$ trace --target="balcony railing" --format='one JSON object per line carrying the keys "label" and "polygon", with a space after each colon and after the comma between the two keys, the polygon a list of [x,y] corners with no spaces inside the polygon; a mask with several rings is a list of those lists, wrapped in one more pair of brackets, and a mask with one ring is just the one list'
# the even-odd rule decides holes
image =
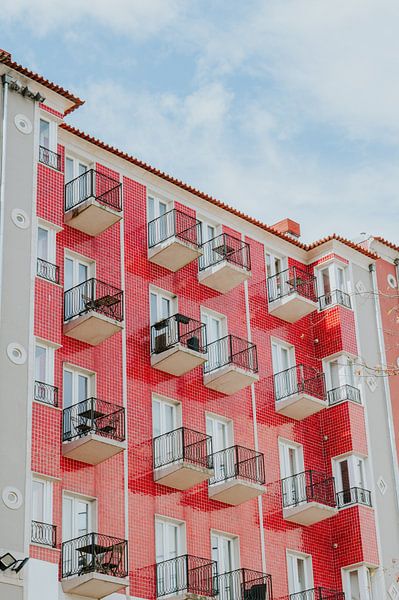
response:
{"label": "balcony railing", "polygon": [[217,575],[218,596],[220,600],[273,600],[271,575],[243,568],[237,570]]}
{"label": "balcony railing", "polygon": [[37,275],[42,278],[57,284],[59,283],[59,267],[41,258],[37,258]]}
{"label": "balcony railing", "polygon": [[117,441],[125,441],[125,411],[122,406],[113,404],[96,398],[90,398],[66,408],[63,411],[63,441],[69,441],[90,434],[96,434]]}
{"label": "balcony railing", "polygon": [[317,291],[316,277],[312,274],[296,266],[292,266],[287,269],[270,277],[267,278],[268,294],[268,298],[270,303],[289,295],[296,293],[305,298],[316,303],[318,298]]}
{"label": "balcony railing", "polygon": [[176,314],[152,325],[151,330],[151,353],[158,354],[173,347],[178,344],[180,344],[191,350],[201,353],[206,353],[206,325],[196,320],[181,314]]}
{"label": "balcony railing", "polygon": [[330,306],[338,304],[350,309],[351,307],[351,300],[349,294],[340,290],[334,290],[329,293],[319,297],[319,305],[320,311]]}
{"label": "balcony railing", "polygon": [[333,477],[328,477],[323,473],[312,470],[308,470],[301,473],[285,478],[281,480],[282,500],[283,508],[288,508],[296,506],[302,503],[315,502],[332,507],[336,507],[335,481]]}
{"label": "balcony railing", "polygon": [[64,204],[65,212],[77,207],[90,198],[94,198],[98,202],[111,209],[118,212],[122,211],[122,194],[121,192],[122,184],[116,180],[108,176],[93,169],[91,169],[65,184],[65,191]]}
{"label": "balcony railing", "polygon": [[153,439],[153,450],[154,468],[162,467],[178,461],[185,461],[203,468],[211,469],[213,465],[212,446],[212,440],[210,436],[204,434],[187,428],[182,427],[165,434],[158,436]]}
{"label": "balcony railing", "polygon": [[89,573],[99,573],[116,577],[123,578],[127,576],[128,572],[127,541],[120,539],[96,533],[91,533],[62,543],[61,566],[62,578],[83,575]]}
{"label": "balcony railing", "polygon": [[351,488],[337,493],[337,504],[338,508],[346,507],[347,506],[356,504],[360,504],[371,507],[372,506],[371,497],[371,492],[362,488],[356,487]]}
{"label": "balcony railing", "polygon": [[207,347],[208,355],[208,359],[204,366],[204,373],[206,374],[229,364],[254,373],[258,373],[258,365],[256,345],[230,334],[220,339],[210,343]]}
{"label": "balcony railing", "polygon": [[37,544],[49,546],[55,548],[56,546],[56,526],[51,524],[44,523],[36,521],[32,521],[31,526],[31,542]]}
{"label": "balcony railing", "polygon": [[236,478],[243,479],[261,485],[265,484],[264,457],[263,453],[237,445],[225,449],[214,453],[213,456],[214,476],[209,481],[210,485]]}
{"label": "balcony railing", "polygon": [[118,321],[123,321],[123,291],[94,278],[88,280],[64,292],[64,320],[67,321],[75,317],[94,311],[105,316]]}
{"label": "balcony railing", "polygon": [[328,391],[327,395],[329,406],[333,406],[340,403],[349,400],[361,404],[361,396],[359,388],[347,384],[341,386]]}
{"label": "balcony railing", "polygon": [[39,146],[39,162],[51,167],[61,172],[61,157],[58,153],[54,152],[43,146]]}
{"label": "balcony railing", "polygon": [[201,246],[201,224],[196,218],[189,215],[176,209],[173,209],[148,223],[148,246],[151,248],[172,238],[175,237],[192,246],[197,247]]}
{"label": "balcony railing", "polygon": [[239,239],[224,233],[202,244],[203,254],[199,259],[199,270],[201,271],[225,261],[234,265],[246,271],[251,271],[250,248],[248,244]]}
{"label": "balcony railing", "polygon": [[318,587],[303,591],[290,594],[286,596],[277,600],[345,600],[345,593],[323,587]]}
{"label": "balcony railing", "polygon": [[156,597],[160,597],[177,594],[181,592],[186,592],[197,596],[212,597],[217,595],[216,579],[214,576],[216,572],[216,563],[210,560],[190,555],[183,555],[166,561],[160,562],[155,565],[156,588]]}
{"label": "balcony railing", "polygon": [[58,407],[58,388],[49,384],[44,383],[39,381],[34,381],[34,400],[48,404],[55,407]]}
{"label": "balcony railing", "polygon": [[325,378],[324,374],[309,366],[300,364],[278,373],[274,375],[274,388],[276,401],[282,400],[296,394],[304,393],[316,398],[324,400],[326,396],[325,385]]}

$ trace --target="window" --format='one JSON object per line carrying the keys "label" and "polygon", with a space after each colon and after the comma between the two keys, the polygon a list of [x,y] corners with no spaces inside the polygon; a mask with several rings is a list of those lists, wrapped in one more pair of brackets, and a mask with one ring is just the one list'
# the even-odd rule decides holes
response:
{"label": "window", "polygon": [[37,477],[35,476],[32,480],[32,520],[41,523],[52,524],[52,498],[53,490],[51,481],[46,479]]}
{"label": "window", "polygon": [[266,264],[267,278],[272,277],[284,271],[287,267],[287,262],[286,258],[281,257],[271,253],[266,253]]}
{"label": "window", "polygon": [[354,569],[343,569],[342,574],[344,592],[346,600],[377,600],[380,596],[377,592],[373,577],[376,570],[365,566]]}
{"label": "window", "polygon": [[320,300],[320,309],[330,305],[339,303],[350,308],[350,300],[347,296],[348,292],[348,270],[345,265],[334,262],[329,262],[319,268],[315,271],[317,279],[318,289]]}
{"label": "window", "polygon": [[206,418],[206,432],[212,439],[212,446],[214,454],[214,463],[215,479],[220,480],[224,478],[227,473],[234,473],[234,453],[230,453],[228,454],[222,451],[233,446],[233,422],[222,417],[207,415]]}
{"label": "window", "polygon": [[[184,583],[186,574],[182,571],[182,565],[172,561],[174,560],[185,553],[185,527],[184,523],[160,517],[155,518],[155,540],[157,571],[157,597],[181,590],[180,585]],[[165,564],[165,561],[171,561]]]}
{"label": "window", "polygon": [[87,281],[95,276],[95,263],[87,260],[70,255],[66,255],[64,262],[64,290],[67,291],[76,288],[73,292],[65,295],[64,316],[66,320],[78,314],[86,309],[87,302],[91,300],[95,291],[90,283],[83,285]]}
{"label": "window", "polygon": [[181,404],[172,402],[173,401],[162,400],[154,396],[152,403],[153,427],[153,437],[157,437],[166,433],[172,431],[181,426]]}
{"label": "window", "polygon": [[208,359],[207,364],[211,370],[224,366],[228,359],[228,345],[225,343],[213,343],[224,338],[227,334],[227,318],[224,316],[207,310],[201,309],[201,322],[205,324],[206,328],[206,338],[208,346]]}
{"label": "window", "polygon": [[231,573],[239,568],[239,538],[225,534],[216,532],[211,532],[211,540],[212,560],[216,562],[217,573],[219,574],[219,600],[233,600],[241,595],[241,590],[236,588],[240,585]]}
{"label": "window", "polygon": [[82,536],[93,531],[94,519],[94,501],[83,497],[66,494],[63,497],[63,510],[62,519],[63,541],[70,540]]}
{"label": "window", "polygon": [[295,367],[295,352],[294,347],[272,339],[272,362],[274,378],[274,384],[276,400],[279,400],[287,397],[296,392],[297,388],[297,375]]}
{"label": "window", "polygon": [[345,355],[341,355],[331,360],[324,363],[325,368],[324,368],[326,379],[327,389],[332,390],[345,385],[349,385],[353,387],[357,387],[357,383],[355,375],[355,368],[356,362],[354,358]]}
{"label": "window", "polygon": [[289,594],[295,594],[313,588],[313,584],[312,561],[310,556],[291,552],[287,552],[287,566],[288,574]]}
{"label": "window", "polygon": [[41,223],[38,227],[37,236],[37,257],[51,263],[55,263],[55,237],[56,233],[55,230]]}
{"label": "window", "polygon": [[279,440],[279,448],[280,470],[282,482],[283,506],[291,506],[297,504],[299,500],[303,499],[303,480],[294,476],[304,472],[304,464],[303,449],[302,445],[292,442],[284,440]]}
{"label": "window", "polygon": [[221,227],[204,219],[199,219],[200,225],[202,244],[213,239],[218,236],[221,232]]}
{"label": "window", "polygon": [[47,121],[43,119],[40,119],[40,125],[39,142],[40,146],[41,146],[47,149],[50,149],[50,122]]}
{"label": "window", "polygon": [[334,459],[333,464],[333,470],[335,478],[337,495],[338,493],[339,506],[356,503],[357,502],[368,503],[364,493],[367,492],[366,467],[365,460],[357,455],[350,455],[342,458]]}
{"label": "window", "polygon": [[54,348],[48,345],[43,342],[36,342],[35,347],[35,380],[39,382],[48,384],[52,385],[54,377]]}
{"label": "window", "polygon": [[168,292],[154,289],[150,289],[150,324],[152,325],[175,314],[177,310],[177,297]]}
{"label": "window", "polygon": [[65,157],[65,184],[72,180],[84,174],[89,169],[88,165],[81,161],[70,157]]}
{"label": "window", "polygon": [[163,215],[170,210],[170,203],[164,200],[162,200],[156,197],[151,195],[152,196],[148,196],[148,222],[149,222]]}
{"label": "window", "polygon": [[66,408],[85,400],[95,396],[95,375],[91,373],[86,372],[67,366],[69,367],[64,367],[63,378],[63,406]]}

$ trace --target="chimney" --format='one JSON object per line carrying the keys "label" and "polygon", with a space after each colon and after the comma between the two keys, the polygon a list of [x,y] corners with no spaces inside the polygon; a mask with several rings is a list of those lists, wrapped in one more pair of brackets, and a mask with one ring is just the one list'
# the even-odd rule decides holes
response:
{"label": "chimney", "polygon": [[300,236],[300,224],[288,218],[286,218],[272,225],[272,227],[280,232],[288,235],[297,240]]}

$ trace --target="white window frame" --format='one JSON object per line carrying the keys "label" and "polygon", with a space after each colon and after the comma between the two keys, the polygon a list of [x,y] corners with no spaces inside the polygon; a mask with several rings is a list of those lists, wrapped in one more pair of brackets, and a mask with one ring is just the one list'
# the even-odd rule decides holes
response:
{"label": "white window frame", "polygon": [[[239,570],[240,566],[240,540],[239,536],[229,533],[224,532],[217,530],[211,529],[210,534],[211,554],[212,560],[217,560],[213,557],[215,556],[214,551],[217,548],[213,546],[213,539],[215,536],[219,540],[223,540],[231,542],[231,546],[232,550],[231,559],[232,564],[231,567],[231,571]],[[222,574],[226,571],[219,570],[220,566],[218,563],[218,574]]]}
{"label": "white window frame", "polygon": [[[39,228],[44,230],[48,232],[47,243],[47,253],[48,257],[43,259],[50,263],[55,264],[56,262],[56,234],[58,228],[54,227],[40,219],[38,219],[37,226],[37,239],[38,237],[38,232]],[[37,258],[43,258],[38,256],[38,240],[37,243]]]}
{"label": "white window frame", "polygon": [[[164,204],[166,207],[164,215],[165,214],[174,208],[174,203],[172,200],[168,199],[157,193],[153,192],[147,190],[146,208],[147,218],[147,223],[161,216],[159,209],[159,204]],[[154,200],[154,215],[150,220],[150,199]]]}
{"label": "white window frame", "polygon": [[306,580],[304,589],[313,589],[314,587],[313,571],[312,556],[308,554],[303,553],[287,549],[286,552],[286,561],[288,584],[289,594],[293,594],[298,593],[305,590],[296,589],[296,581],[293,581],[293,579],[290,567],[290,559],[295,560],[301,559],[304,560],[305,569],[304,571]]}
{"label": "white window frame", "polygon": [[[207,435],[211,436],[212,439],[213,451],[214,452],[228,448],[234,445],[234,424],[233,420],[213,413],[205,412],[205,422]],[[218,444],[214,444],[214,423],[218,423],[216,422],[222,423],[226,428],[226,438],[225,447],[217,450]],[[213,423],[212,428],[212,432],[210,431],[209,424],[210,420]]]}
{"label": "white window frame", "polygon": [[77,502],[85,502],[89,504],[88,519],[88,533],[83,535],[87,535],[97,530],[97,498],[86,496],[72,492],[68,490],[64,490],[62,494],[62,541],[68,541],[68,539],[73,539],[78,536],[77,532],[76,521],[77,512],[73,510],[74,520],[73,531],[73,538],[66,538],[65,536],[64,517],[65,519],[64,510],[64,501],[66,498],[72,500],[73,508]]}
{"label": "white window frame", "polygon": [[[200,223],[201,239],[203,244],[207,242],[219,236],[222,232],[222,228],[221,224],[208,218],[197,215],[197,218]],[[214,229],[214,233],[212,237],[204,236],[204,228],[209,228],[207,227],[211,227]]]}
{"label": "white window frame", "polygon": [[65,177],[67,173],[66,165],[68,160],[72,161],[73,165],[72,171],[73,171],[72,175],[73,175],[72,179],[66,180],[65,179],[65,183],[67,183],[78,177],[82,173],[79,173],[79,166],[80,164],[85,167],[87,171],[94,167],[93,161],[73,155],[67,152],[64,159],[65,167]]}
{"label": "white window frame", "polygon": [[275,347],[280,354],[281,349],[287,350],[288,354],[288,369],[293,368],[296,364],[295,346],[284,341],[272,337],[271,340],[272,366],[274,375],[285,370],[280,368],[282,366],[280,358],[278,359],[279,365],[277,364],[273,355],[274,354],[273,347]]}
{"label": "white window frame", "polygon": [[[336,259],[332,259],[321,263],[315,267],[315,272],[319,296],[324,296],[326,293],[324,289],[322,274],[322,270],[328,269],[331,291],[331,295],[336,289],[345,293],[349,293],[350,288],[349,265]],[[338,270],[343,270],[344,284],[343,289],[340,288],[339,281]],[[333,305],[332,301],[331,305]]]}
{"label": "white window frame", "polygon": [[[173,407],[174,415],[174,422],[173,426],[172,431],[178,428],[182,427],[182,407],[181,402],[155,394],[152,394],[152,425],[153,437],[155,437],[154,424],[155,426],[154,411],[154,404],[159,404],[160,407],[165,406],[169,406]],[[162,416],[160,425],[161,433],[156,435],[163,435],[169,432],[166,428],[162,426]],[[162,412],[162,408],[160,408],[160,413]]]}
{"label": "white window frame", "polygon": [[350,579],[350,573],[357,572],[358,576],[360,596],[360,600],[377,600],[381,597],[377,589],[377,584],[373,584],[372,572],[378,570],[374,567],[369,567],[365,565],[354,567],[346,567],[341,569],[341,572],[343,588],[347,600],[351,600],[352,598]]}
{"label": "white window frame", "polygon": [[[346,385],[350,385],[359,389],[359,379],[356,375],[355,371],[358,358],[347,353],[340,353],[322,360],[324,375],[325,373],[327,391],[328,390],[336,389],[332,379],[331,372],[331,363],[338,362],[338,367],[339,387]],[[352,364],[353,374],[352,381],[349,380],[348,374],[348,370],[351,366]]]}
{"label": "white window frame", "polygon": [[52,385],[54,385],[54,367],[55,349],[56,349],[54,345],[39,338],[35,338],[35,381],[36,379],[36,347],[42,348],[46,350],[46,363],[45,368],[46,372],[45,381],[41,381],[41,383]]}
{"label": "white window frame", "polygon": [[[272,277],[277,274],[283,272],[288,269],[288,257],[285,255],[276,252],[270,249],[266,248],[265,251],[265,264],[266,278]],[[276,270],[275,265],[276,261],[280,261],[281,266],[279,271]]]}
{"label": "white window frame", "polygon": [[72,260],[74,264],[73,269],[73,283],[72,287],[78,285],[77,280],[78,280],[77,276],[78,266],[76,266],[80,263],[88,268],[87,275],[87,279],[96,278],[96,263],[94,260],[79,254],[75,253],[69,249],[65,249],[64,254],[64,290],[71,289],[65,287],[65,262],[67,259]]}
{"label": "white window frame", "polygon": [[[78,397],[78,375],[84,376],[88,378],[88,394],[87,398],[96,397],[96,386],[97,388],[96,372],[88,370],[78,366],[67,363],[63,363],[62,375],[64,383],[64,372],[67,371],[73,374],[72,393],[72,407],[79,402]],[[63,393],[63,404],[65,408],[65,399]]]}
{"label": "white window frame", "polygon": [[[170,303],[170,316],[172,316],[178,312],[178,297],[174,293],[153,286],[149,286],[149,317],[150,327],[157,322],[162,319],[159,318],[162,299],[167,299]],[[157,304],[157,319],[153,321],[152,314],[152,295],[156,296]]]}
{"label": "white window frame", "polygon": [[49,146],[47,149],[53,152],[57,153],[57,123],[48,117],[47,113],[41,112],[39,116],[39,145],[40,143],[40,121],[48,122],[49,126]]}
{"label": "white window frame", "polygon": [[[226,315],[217,312],[211,309],[200,306],[200,315],[201,323],[206,323],[209,318],[213,318],[215,320],[219,321],[220,325],[220,334],[218,340],[228,335],[228,320]],[[208,337],[208,329],[207,331],[207,342],[210,343],[210,339]]]}
{"label": "white window frame", "polygon": [[[367,458],[356,453],[349,453],[332,459],[332,470],[335,480],[337,493],[345,491],[343,487],[341,476],[340,463],[346,461],[348,462],[349,482],[349,488],[358,487],[367,490],[369,490],[368,484],[369,480]],[[363,482],[356,482],[357,476],[356,468],[357,470],[356,461],[360,461],[362,465]]]}
{"label": "white window frame", "polygon": [[187,550],[186,541],[186,525],[185,521],[174,519],[163,515],[155,514],[154,523],[155,558],[155,562],[157,562],[157,536],[156,532],[158,523],[172,525],[177,527],[177,544],[176,557],[186,554]]}
{"label": "white window frame", "polygon": [[[281,479],[285,479],[287,477],[301,473],[305,470],[304,465],[304,452],[303,445],[299,443],[289,440],[283,438],[279,438],[278,440],[280,469]],[[286,471],[286,462],[287,454],[289,450],[293,450],[295,452],[297,468],[296,466],[296,473],[290,474]]]}
{"label": "white window frame", "polygon": [[[40,475],[32,474],[32,520],[33,520],[51,525],[53,524],[53,482],[49,479]],[[38,520],[33,518],[33,487],[35,482],[43,486],[43,505],[42,509],[43,515],[42,519]]]}

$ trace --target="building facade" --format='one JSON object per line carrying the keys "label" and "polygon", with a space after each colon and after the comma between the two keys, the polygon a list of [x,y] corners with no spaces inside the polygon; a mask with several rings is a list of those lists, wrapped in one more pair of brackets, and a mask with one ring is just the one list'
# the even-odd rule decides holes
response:
{"label": "building facade", "polygon": [[0,600],[50,600],[76,598],[217,598],[224,600],[371,600],[399,598],[398,469],[396,447],[399,414],[394,403],[397,383],[387,365],[396,364],[394,318],[398,304],[396,262],[398,249],[390,248],[389,260],[384,260],[380,241],[357,244],[335,235],[307,246],[299,241],[299,224],[287,219],[270,227],[74,128],[64,118],[83,102],[69,92],[14,62],[9,54],[1,50],[0,325],[1,420],[0,425]]}

